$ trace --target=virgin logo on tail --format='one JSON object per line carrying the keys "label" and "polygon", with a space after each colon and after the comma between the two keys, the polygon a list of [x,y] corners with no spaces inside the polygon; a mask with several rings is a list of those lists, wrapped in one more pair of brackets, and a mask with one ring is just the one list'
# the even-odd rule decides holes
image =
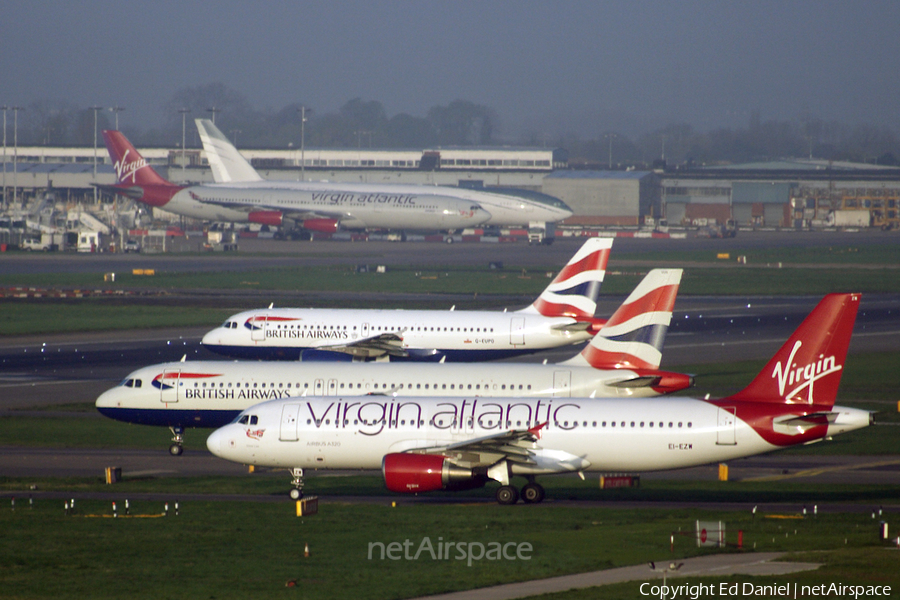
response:
{"label": "virgin logo on tail", "polygon": [[[834,355],[826,357],[820,355],[818,360],[803,366],[798,366],[793,363],[793,359],[802,345],[801,341],[797,339],[784,366],[779,359],[773,369],[772,377],[777,379],[780,396],[787,399],[794,397],[803,390],[807,389],[807,400],[808,404],[813,404],[813,386],[814,382],[831,374],[841,370],[843,366],[837,365]],[[786,393],[785,388],[789,385],[800,384]]]}
{"label": "virgin logo on tail", "polygon": [[132,179],[131,183],[136,183],[136,174],[139,170],[147,165],[145,158],[140,157],[136,160],[130,162],[126,162],[131,149],[127,149],[120,160],[114,163],[114,167],[119,181],[123,182],[129,177]]}

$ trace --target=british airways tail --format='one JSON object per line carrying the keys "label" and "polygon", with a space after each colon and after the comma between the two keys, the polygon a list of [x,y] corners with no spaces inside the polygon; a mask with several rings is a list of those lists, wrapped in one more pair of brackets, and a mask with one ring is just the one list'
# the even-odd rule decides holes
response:
{"label": "british airways tail", "polygon": [[171,183],[158,174],[146,161],[121,132],[114,130],[103,130],[103,134],[105,143],[114,165],[117,177],[117,184],[113,186],[100,185],[99,188],[113,193],[117,193],[153,206],[164,206],[182,187]]}
{"label": "british airways tail", "polygon": [[589,238],[556,277],[532,304],[518,312],[522,313],[539,314],[549,317],[560,317],[565,316],[593,323],[598,322],[594,317],[601,284],[604,278],[613,240],[612,238]]}
{"label": "british airways tail", "polygon": [[234,146],[214,124],[210,119],[194,119],[213,175],[215,183],[263,181],[263,179],[245,158],[238,151]]}
{"label": "british airways tail", "polygon": [[656,370],[660,366],[663,347],[683,271],[679,269],[655,269],[649,272],[589,343],[580,354],[561,364],[577,366],[592,366],[596,368],[617,368],[643,370]]}
{"label": "british airways tail", "polygon": [[860,294],[856,293],[830,294],[824,297],[792,335],[748,386],[726,400],[833,407],[835,401],[859,305]]}

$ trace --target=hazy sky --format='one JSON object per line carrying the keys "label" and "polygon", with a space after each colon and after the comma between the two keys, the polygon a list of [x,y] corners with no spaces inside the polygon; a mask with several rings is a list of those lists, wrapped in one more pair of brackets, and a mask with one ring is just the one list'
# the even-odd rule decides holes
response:
{"label": "hazy sky", "polygon": [[612,128],[633,135],[673,121],[685,121],[702,130],[715,126],[745,127],[751,111],[758,111],[763,119],[796,119],[802,112],[822,119],[900,127],[900,4],[897,0],[657,1],[370,1],[356,0],[317,2],[283,1],[160,0],[149,2],[0,0],[0,104],[27,104],[36,100],[64,100],[77,105],[126,106],[121,123],[147,128],[163,121],[162,105],[179,89],[218,81],[244,95],[256,109],[277,109],[301,101],[321,113],[334,111],[352,97],[383,102],[389,116],[404,112],[423,117],[429,108],[460,98],[492,107],[499,113],[504,134],[514,135],[527,131],[549,136],[570,130],[587,139]]}

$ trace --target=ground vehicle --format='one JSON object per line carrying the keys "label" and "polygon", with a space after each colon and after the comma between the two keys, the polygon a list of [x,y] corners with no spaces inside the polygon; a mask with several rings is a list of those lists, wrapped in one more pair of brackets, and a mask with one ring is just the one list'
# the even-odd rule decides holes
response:
{"label": "ground vehicle", "polygon": [[141,247],[140,243],[135,240],[127,239],[129,240],[125,240],[122,246],[123,252],[127,253],[131,252],[138,253],[141,251]]}

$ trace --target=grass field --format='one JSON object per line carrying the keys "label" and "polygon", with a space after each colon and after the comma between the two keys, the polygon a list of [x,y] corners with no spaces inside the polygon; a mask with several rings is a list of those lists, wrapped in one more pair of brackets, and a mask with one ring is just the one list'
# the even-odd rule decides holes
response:
{"label": "grass field", "polygon": [[[293,503],[181,502],[176,518],[172,496],[169,517],[161,517],[162,502],[130,501],[131,517],[113,518],[110,501],[78,500],[74,517],[65,515],[61,500],[37,500],[31,509],[21,497],[14,511],[8,506],[0,510],[0,549],[0,588],[6,598],[281,598],[402,598],[697,555],[711,550],[698,549],[689,535],[696,519],[725,521],[728,542],[735,544],[740,529],[747,551],[820,551],[815,560],[828,563],[826,581],[900,584],[900,574],[890,566],[897,556],[876,540],[876,524],[867,513],[822,514],[804,519],[770,519],[741,512],[653,509],[630,510],[552,506],[506,508],[491,504],[417,504],[413,505],[321,503],[319,515],[297,518]],[[492,543],[512,544],[520,553],[497,560],[485,553]],[[616,587],[614,597],[637,597],[635,583]],[[436,557],[437,544],[453,543],[449,559]],[[387,554],[388,543],[405,550]],[[118,502],[119,515],[124,515],[124,495]],[[675,553],[669,553],[669,540],[674,533]],[[772,578],[752,578],[759,584]],[[299,587],[285,587],[293,579]]]}

